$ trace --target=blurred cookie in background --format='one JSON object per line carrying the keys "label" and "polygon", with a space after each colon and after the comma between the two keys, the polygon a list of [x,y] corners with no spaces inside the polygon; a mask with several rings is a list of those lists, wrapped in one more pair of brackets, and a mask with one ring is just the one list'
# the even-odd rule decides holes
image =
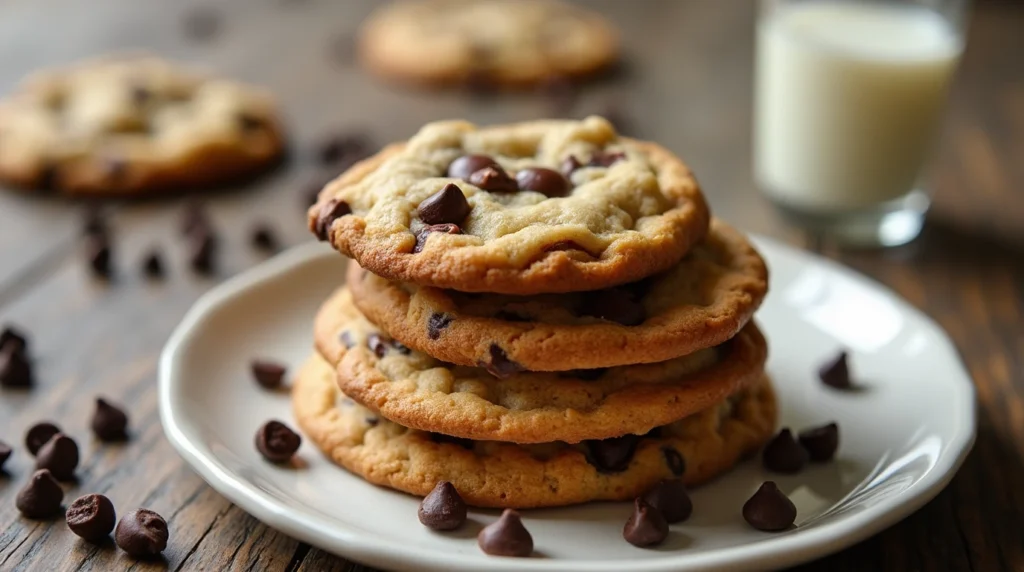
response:
{"label": "blurred cookie in background", "polygon": [[123,196],[187,190],[234,182],[262,171],[276,163],[285,147],[277,106],[269,94],[258,88],[215,77],[152,56],[126,55],[85,61],[66,68],[43,71],[32,75],[0,103],[0,183],[38,190],[50,189],[71,195]]}

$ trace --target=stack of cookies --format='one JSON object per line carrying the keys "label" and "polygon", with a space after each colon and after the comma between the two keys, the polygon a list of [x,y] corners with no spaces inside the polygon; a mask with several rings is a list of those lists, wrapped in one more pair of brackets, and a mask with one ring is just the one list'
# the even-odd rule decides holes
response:
{"label": "stack of cookies", "polygon": [[315,321],[316,352],[296,376],[293,398],[295,414],[303,430],[332,460],[371,482],[423,497],[440,482],[449,481],[468,504],[485,507],[546,507],[600,500],[632,500],[666,478],[694,485],[713,479],[758,449],[773,435],[776,416],[774,394],[765,373],[766,341],[751,319],[766,293],[767,272],[762,259],[740,232],[711,217],[695,179],[683,161],[656,144],[618,136],[609,121],[592,116],[582,121],[541,121],[483,128],[461,121],[440,122],[358,164],[325,187],[309,214],[310,229],[357,263],[350,264],[346,284],[326,299]]}

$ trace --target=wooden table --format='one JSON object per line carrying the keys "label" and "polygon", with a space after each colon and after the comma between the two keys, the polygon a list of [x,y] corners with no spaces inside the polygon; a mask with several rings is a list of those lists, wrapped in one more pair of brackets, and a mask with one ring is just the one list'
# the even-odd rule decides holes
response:
{"label": "wooden table", "polygon": [[[427,119],[462,116],[482,123],[547,116],[550,102],[531,94],[484,98],[394,90],[370,80],[345,59],[345,45],[373,3],[320,0],[225,0],[204,4],[225,16],[220,34],[206,42],[190,42],[182,35],[182,18],[196,0],[20,0],[0,3],[0,91],[7,92],[27,71],[117,49],[143,47],[171,57],[202,62],[243,79],[268,85],[281,96],[292,132],[296,157],[284,169],[248,189],[209,196],[208,207],[223,241],[217,277],[205,280],[189,273],[176,227],[184,198],[108,205],[116,235],[117,278],[108,284],[91,279],[78,249],[82,203],[0,192],[0,322],[17,322],[29,331],[39,382],[31,392],[0,392],[0,438],[20,448],[24,430],[39,419],[55,419],[78,439],[84,451],[79,483],[66,497],[92,492],[108,493],[119,507],[147,506],[168,518],[172,536],[164,563],[135,563],[116,550],[79,543],[64,526],[20,519],[12,500],[32,467],[24,450],[17,451],[0,480],[0,570],[106,570],[128,568],[306,570],[357,570],[362,569],[268,528],[215,493],[181,461],[164,438],[157,416],[156,363],[162,344],[188,307],[216,282],[263,260],[246,244],[250,226],[260,220],[273,224],[289,246],[310,239],[303,223],[304,188],[320,174],[310,158],[311,141],[338,129],[366,129],[380,143],[408,136]],[[624,106],[636,134],[659,140],[685,157],[696,169],[717,213],[742,227],[823,251],[888,285],[940,322],[954,338],[977,384],[981,407],[976,447],[951,485],[922,510],[867,542],[804,568],[828,570],[1024,570],[1024,187],[1024,3],[1003,1],[977,5],[964,62],[954,90],[945,136],[928,178],[937,200],[925,236],[911,246],[882,252],[848,252],[808,240],[782,224],[755,191],[749,170],[753,3],[661,1],[642,4],[608,1],[594,5],[613,16],[624,32],[628,64],[621,78],[585,90],[573,113],[599,112],[612,102]],[[123,446],[98,446],[89,436],[87,424],[97,394],[131,406],[133,439]],[[160,246],[171,261],[169,279],[151,283],[140,276],[140,259],[151,246]]]}

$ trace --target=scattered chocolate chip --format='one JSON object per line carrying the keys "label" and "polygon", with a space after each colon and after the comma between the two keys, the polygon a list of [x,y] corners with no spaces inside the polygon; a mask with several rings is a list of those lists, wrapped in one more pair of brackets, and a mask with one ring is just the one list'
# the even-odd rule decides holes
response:
{"label": "scattered chocolate chip", "polygon": [[351,208],[347,202],[335,198],[330,200],[321,207],[317,218],[315,231],[317,236],[320,240],[325,241],[329,238],[329,233],[331,226],[337,219],[352,213]]}
{"label": "scattered chocolate chip", "polygon": [[86,254],[89,266],[94,276],[105,279],[110,277],[112,273],[112,264],[111,247],[107,235],[91,235],[86,240]]}
{"label": "scattered chocolate chip", "polygon": [[625,152],[618,151],[620,152],[599,151],[593,155],[588,163],[588,166],[595,167],[609,167],[617,162],[626,158]]}
{"label": "scattered chocolate chip", "polygon": [[34,378],[31,364],[24,350],[18,348],[23,347],[16,343],[9,343],[0,348],[0,387],[18,387],[23,388],[32,386]]}
{"label": "scattered chocolate chip", "polygon": [[643,496],[643,500],[653,507],[659,510],[666,521],[671,524],[685,521],[691,516],[693,507],[692,503],[682,479],[664,480],[647,491]]}
{"label": "scattered chocolate chip", "polygon": [[584,165],[573,155],[569,155],[562,163],[560,169],[563,175],[564,175],[568,178],[571,177],[572,173]]}
{"label": "scattered chocolate chip", "polygon": [[520,190],[539,192],[548,197],[561,197],[566,196],[571,188],[571,183],[560,172],[550,169],[537,167],[522,169],[516,173],[516,181]]}
{"label": "scattered chocolate chip", "polygon": [[189,263],[194,272],[206,276],[213,274],[215,270],[215,259],[217,242],[214,233],[208,229],[194,232],[190,240],[190,248]]}
{"label": "scattered chocolate chip", "polygon": [[467,507],[454,485],[447,481],[440,481],[428,495],[424,498],[419,506],[418,515],[420,522],[424,525],[434,530],[453,530],[461,526],[467,518]]}
{"label": "scattered chocolate chip", "polygon": [[484,553],[497,556],[524,557],[530,556],[533,551],[533,540],[530,534],[523,524],[519,513],[512,509],[505,509],[497,521],[483,528],[478,535],[478,545]]}
{"label": "scattered chocolate chip", "polygon": [[127,430],[128,422],[128,416],[122,409],[101,398],[97,398],[95,411],[91,421],[91,428],[96,437],[105,442],[115,442],[127,440],[128,436]]}
{"label": "scattered chocolate chip", "polygon": [[789,428],[783,428],[765,447],[763,453],[763,464],[766,469],[773,472],[785,474],[793,474],[799,472],[807,463],[809,456],[807,451],[796,441]]}
{"label": "scattered chocolate chip", "polygon": [[9,445],[2,441],[0,441],[0,474],[3,470],[3,466],[10,457],[12,453],[12,449]]}
{"label": "scattered chocolate chip", "polygon": [[285,365],[273,361],[257,359],[251,362],[250,367],[253,377],[259,385],[267,389],[275,389],[281,386],[285,376],[287,369]]}
{"label": "scattered chocolate chip", "polygon": [[277,250],[279,246],[278,241],[274,232],[267,224],[260,224],[253,228],[250,237],[250,244],[257,249],[270,252]]}
{"label": "scattered chocolate chip", "polygon": [[602,440],[584,441],[589,451],[588,459],[600,472],[609,473],[615,473],[624,471],[629,467],[640,439],[638,435],[628,434],[623,436]]}
{"label": "scattered chocolate chip", "polygon": [[346,349],[350,349],[355,346],[355,342],[351,335],[350,331],[344,330],[339,335],[339,339],[345,347]]}
{"label": "scattered chocolate chip", "polygon": [[475,172],[487,167],[496,167],[500,168],[499,164],[491,157],[486,155],[472,154],[461,156],[453,161],[449,166],[447,170],[447,176],[451,178],[456,178],[468,181],[471,175]]}
{"label": "scattered chocolate chip", "polygon": [[301,445],[301,436],[292,430],[283,423],[275,420],[271,420],[262,425],[257,432],[255,442],[257,448],[264,458],[274,463],[283,463],[289,461]]}
{"label": "scattered chocolate chip", "polygon": [[481,362],[479,365],[484,368],[491,374],[500,379],[504,379],[526,370],[521,365],[509,359],[504,350],[496,344],[492,343],[489,348],[490,362]]}
{"label": "scattered chocolate chip", "polygon": [[36,456],[41,448],[53,437],[61,432],[60,428],[54,424],[49,422],[39,422],[30,427],[26,433],[24,441],[27,449],[31,455]]}
{"label": "scattered chocolate chip", "polygon": [[436,225],[446,223],[460,224],[470,212],[471,208],[462,190],[453,183],[448,183],[439,191],[423,200],[417,208],[417,214],[422,221],[429,225]]}
{"label": "scattered chocolate chip", "polygon": [[629,543],[639,547],[647,547],[661,544],[668,536],[669,528],[665,518],[658,509],[652,506],[641,498],[636,498],[634,512],[627,521],[623,529],[623,538]]}
{"label": "scattered chocolate chip", "polygon": [[438,443],[455,445],[469,450],[473,449],[475,445],[473,441],[468,439],[456,437],[439,433],[431,433],[430,437],[432,441]]}
{"label": "scattered chocolate chip", "polygon": [[142,265],[143,274],[148,277],[154,279],[160,278],[164,276],[164,266],[162,258],[158,250],[153,250],[148,253],[143,260],[143,267]]}
{"label": "scattered chocolate chip", "polygon": [[325,166],[332,167],[339,163],[353,163],[369,155],[371,146],[367,137],[363,134],[339,134],[330,137],[321,142],[317,148],[316,153],[317,160]]}
{"label": "scattered chocolate chip", "polygon": [[832,360],[824,364],[819,371],[819,377],[824,384],[837,389],[850,389],[852,385],[848,364],[848,355],[846,351],[842,351]]}
{"label": "scattered chocolate chip", "polygon": [[747,523],[756,529],[771,532],[785,530],[794,524],[797,514],[797,509],[791,500],[777,488],[777,484],[771,481],[765,481],[755,494],[743,505],[742,514]]}
{"label": "scattered chocolate chip", "polygon": [[57,516],[61,511],[61,504],[63,497],[63,490],[58,482],[48,470],[43,469],[35,471],[28,482],[18,493],[16,497],[16,508],[26,517],[33,519],[46,519]]}
{"label": "scattered chocolate chip", "polygon": [[7,325],[0,333],[0,350],[10,349],[12,351],[20,353],[26,352],[28,343],[27,335],[14,326]]}
{"label": "scattered chocolate chip", "polygon": [[470,183],[482,189],[493,192],[514,192],[519,190],[516,180],[511,178],[503,168],[492,166],[490,167],[485,167],[473,173],[469,179]]}
{"label": "scattered chocolate chip", "polygon": [[210,41],[217,36],[221,29],[222,21],[221,13],[208,7],[196,7],[185,14],[182,22],[184,34],[190,39],[202,42]]}
{"label": "scattered chocolate chip", "polygon": [[137,509],[123,516],[117,525],[114,534],[116,544],[130,556],[137,558],[152,558],[157,556],[166,548],[169,537],[169,531],[166,521],[158,513],[145,509]]}
{"label": "scattered chocolate chip", "polygon": [[66,521],[69,528],[73,533],[87,541],[98,545],[105,540],[114,529],[116,524],[116,513],[113,504],[106,496],[99,494],[88,494],[77,499],[66,509]]}
{"label": "scattered chocolate chip", "polygon": [[675,476],[680,477],[685,473],[686,466],[685,461],[681,454],[673,447],[669,446],[662,447],[663,456],[668,467]]}
{"label": "scattered chocolate chip", "polygon": [[266,126],[266,119],[250,112],[240,111],[235,116],[238,125],[241,130],[247,132],[252,132],[260,130]]}
{"label": "scattered chocolate chip", "polygon": [[839,432],[837,424],[833,422],[822,426],[808,429],[800,432],[798,437],[799,442],[808,453],[811,461],[818,462],[826,462],[831,460],[834,456],[839,444]]}
{"label": "scattered chocolate chip", "polygon": [[431,233],[437,232],[445,234],[461,234],[461,230],[460,227],[454,224],[441,224],[437,225],[430,225],[423,228],[416,234],[416,243],[413,250],[413,253],[420,253],[425,246],[428,235]]}
{"label": "scattered chocolate chip", "polygon": [[36,458],[36,469],[47,469],[58,481],[70,481],[74,479],[74,472],[79,462],[79,450],[75,441],[62,433],[57,433],[39,449]]}
{"label": "scattered chocolate chip", "polygon": [[584,296],[584,301],[581,313],[585,315],[597,317],[605,320],[615,322],[627,326],[636,326],[642,324],[646,319],[646,310],[641,302],[635,299],[633,295],[628,290],[621,288],[611,288],[592,292]]}
{"label": "scattered chocolate chip", "polygon": [[434,313],[428,318],[427,328],[428,338],[432,340],[436,340],[440,338],[441,331],[449,326],[452,322],[454,318],[444,313]]}

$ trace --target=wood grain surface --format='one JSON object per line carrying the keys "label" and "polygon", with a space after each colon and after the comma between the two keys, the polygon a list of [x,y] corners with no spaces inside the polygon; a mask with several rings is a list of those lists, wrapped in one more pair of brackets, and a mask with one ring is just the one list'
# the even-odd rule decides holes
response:
{"label": "wood grain surface", "polygon": [[[0,191],[0,322],[19,324],[30,333],[38,380],[33,391],[0,391],[0,438],[20,449],[24,431],[37,420],[53,419],[79,440],[83,455],[78,481],[65,498],[93,491],[109,495],[118,507],[147,506],[168,518],[172,537],[163,561],[139,564],[115,549],[78,543],[65,525],[25,521],[14,508],[14,496],[31,471],[31,459],[18,449],[0,476],[0,570],[365,570],[269,529],[213,491],[181,461],[164,438],[157,415],[156,362],[163,343],[188,307],[213,284],[265,258],[247,245],[250,228],[259,222],[271,223],[287,246],[310,239],[303,223],[304,196],[310,182],[325,176],[311,158],[312,145],[327,133],[364,130],[379,144],[406,137],[428,120],[455,116],[486,123],[550,116],[551,101],[532,93],[486,97],[398,90],[373,81],[352,64],[349,47],[354,30],[375,4],[364,1],[300,0],[89,0],[8,0],[0,3],[0,92],[7,93],[28,71],[110,51],[145,49],[268,86],[280,96],[291,129],[293,157],[281,170],[247,187],[210,195],[206,204],[222,241],[216,277],[202,279],[189,272],[176,227],[185,197],[105,205],[115,232],[116,278],[108,284],[91,279],[82,260],[79,241],[83,203]],[[571,114],[580,116],[616,105],[627,115],[632,134],[657,140],[681,154],[696,169],[716,213],[741,227],[822,251],[893,288],[949,330],[977,384],[980,406],[977,446],[949,487],[919,512],[873,538],[800,570],[1024,570],[1024,205],[1024,3],[984,2],[975,7],[968,48],[953,92],[944,138],[926,177],[936,200],[925,235],[910,246],[886,251],[848,252],[785,227],[756,191],[749,170],[754,3],[658,0],[642,3],[609,1],[589,3],[612,17],[623,32],[626,62],[621,74],[583,89]],[[133,439],[122,446],[100,446],[89,437],[88,420],[98,394],[130,406]],[[205,42],[190,41],[182,31],[182,21],[197,7],[222,15],[219,33]],[[169,263],[169,278],[153,283],[140,275],[141,256],[159,246]]]}

